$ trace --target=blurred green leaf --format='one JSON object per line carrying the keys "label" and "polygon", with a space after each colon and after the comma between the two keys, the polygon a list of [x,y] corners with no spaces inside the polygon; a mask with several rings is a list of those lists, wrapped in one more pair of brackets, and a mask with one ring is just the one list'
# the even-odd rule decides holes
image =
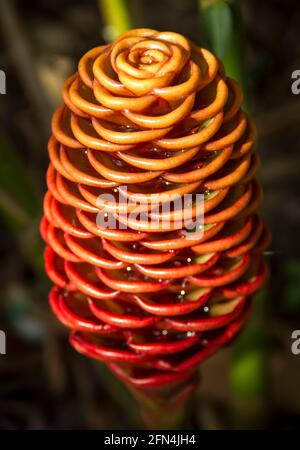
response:
{"label": "blurred green leaf", "polygon": [[231,369],[230,376],[230,380],[231,384],[241,395],[245,396],[254,397],[258,395],[258,393],[263,393],[264,389],[264,378],[262,377],[261,370],[264,365],[263,355],[260,351],[256,349],[252,349],[252,351],[245,352],[241,357],[235,359],[235,362]]}
{"label": "blurred green leaf", "polygon": [[99,9],[104,21],[105,25],[104,33],[105,37],[108,41],[112,41],[116,39],[119,35],[127,31],[133,27],[131,18],[130,9],[127,0],[98,0]]}
{"label": "blurred green leaf", "polygon": [[263,395],[265,382],[265,352],[266,338],[264,330],[264,321],[266,298],[266,291],[263,291],[253,299],[254,303],[252,313],[246,327],[238,338],[233,347],[233,355],[234,357],[230,372],[230,381],[235,393],[244,396],[255,397]]}
{"label": "blurred green leaf", "polygon": [[244,44],[245,43],[239,2],[232,0],[228,1],[222,0],[198,0],[202,33],[202,37],[205,45],[222,60],[226,71],[226,75],[238,81],[243,90],[244,98],[243,106],[246,111],[248,109],[247,90],[247,79],[245,71],[244,57],[245,53]]}
{"label": "blurred green leaf", "polygon": [[221,59],[225,56],[226,51],[228,47],[233,26],[232,15],[229,5],[225,2],[216,2],[209,7],[202,7],[202,25],[203,31],[206,37],[208,44],[210,48],[214,49],[215,54]]}

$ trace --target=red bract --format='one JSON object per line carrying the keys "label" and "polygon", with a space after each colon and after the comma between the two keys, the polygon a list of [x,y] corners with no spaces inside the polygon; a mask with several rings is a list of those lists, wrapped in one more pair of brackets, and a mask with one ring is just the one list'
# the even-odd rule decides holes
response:
{"label": "red bract", "polygon": [[[262,286],[266,278],[266,269],[262,254],[270,240],[268,230],[256,213],[261,199],[261,190],[254,177],[260,161],[253,145],[256,137],[254,124],[241,109],[242,95],[236,82],[226,77],[221,63],[208,51],[197,47],[178,34],[145,29],[124,33],[115,43],[90,50],[80,61],[77,73],[67,80],[63,89],[64,106],[54,114],[49,149],[50,163],[47,178],[48,191],[45,197],[41,234],[46,242],[45,265],[49,277],[55,285],[50,294],[50,305],[61,322],[71,329],[70,343],[80,353],[106,363],[119,378],[130,385],[144,389],[181,383],[182,399],[189,396],[195,386],[195,373],[199,364],[236,336],[246,320],[253,296]],[[147,201],[154,199],[163,201],[166,193],[170,200],[194,193],[204,193],[204,233],[187,238],[180,220],[181,209],[150,211]],[[148,221],[136,217],[124,212],[120,195],[132,202],[141,199],[140,211],[158,219],[158,226],[155,230]],[[117,226],[106,227],[96,222],[98,212],[110,214]],[[195,207],[192,202],[188,208],[192,218],[196,217]],[[110,194],[109,200],[103,200],[103,194]]]}

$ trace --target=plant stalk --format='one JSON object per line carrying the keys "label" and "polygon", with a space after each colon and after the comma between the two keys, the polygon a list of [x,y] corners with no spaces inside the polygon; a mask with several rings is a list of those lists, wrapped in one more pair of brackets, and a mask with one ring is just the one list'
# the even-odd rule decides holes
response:
{"label": "plant stalk", "polygon": [[105,25],[104,32],[104,38],[109,42],[113,41],[121,34],[127,31],[132,28],[132,21],[130,12],[128,4],[126,0],[98,0],[99,9]]}

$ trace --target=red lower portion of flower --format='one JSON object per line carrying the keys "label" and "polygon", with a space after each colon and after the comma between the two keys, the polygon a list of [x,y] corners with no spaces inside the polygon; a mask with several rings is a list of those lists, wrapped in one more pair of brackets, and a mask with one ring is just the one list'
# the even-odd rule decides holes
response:
{"label": "red lower portion of flower", "polygon": [[[260,251],[269,243],[268,234],[262,225],[257,232],[257,216],[248,217],[231,236],[219,233],[197,244],[193,250],[210,252],[218,246],[226,247],[226,252],[210,253],[203,263],[203,269],[193,273],[193,261],[185,265],[178,266],[178,271],[188,271],[182,278],[159,279],[145,278],[133,264],[129,273],[135,272],[132,278],[128,277],[126,268],[106,250],[105,242],[100,252],[89,232],[72,219],[70,213],[76,214],[76,209],[68,206],[68,217],[60,214],[65,206],[48,194],[45,203],[45,216],[41,223],[41,233],[48,245],[45,251],[45,265],[48,276],[56,286],[50,292],[50,303],[54,313],[63,324],[71,329],[70,343],[78,352],[107,364],[117,377],[126,383],[141,389],[153,388],[185,382],[182,395],[191,393],[195,384],[193,376],[199,364],[209,357],[221,347],[228,344],[237,335],[244,324],[251,306],[251,297],[265,281],[267,271]],[[169,271],[168,276],[172,276],[172,264],[142,266],[151,270]],[[251,230],[250,223],[255,224],[255,240],[251,241]],[[78,255],[84,255],[85,262]]]}

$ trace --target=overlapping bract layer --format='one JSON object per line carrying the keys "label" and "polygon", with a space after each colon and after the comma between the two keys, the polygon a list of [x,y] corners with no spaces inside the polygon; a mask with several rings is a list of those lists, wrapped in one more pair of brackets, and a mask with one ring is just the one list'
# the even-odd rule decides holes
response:
{"label": "overlapping bract layer", "polygon": [[[50,303],[57,317],[71,330],[71,344],[82,353],[108,363],[113,371],[125,381],[146,388],[182,381],[191,377],[198,364],[228,342],[238,333],[248,313],[251,297],[262,285],[266,277],[266,269],[262,254],[270,239],[268,231],[256,213],[261,199],[261,190],[254,178],[260,160],[254,149],[255,129],[252,122],[241,110],[242,94],[236,82],[226,77],[221,63],[208,51],[194,46],[179,34],[139,28],[123,34],[114,44],[98,47],[88,52],[80,61],[77,73],[66,81],[63,91],[64,106],[54,114],[49,149],[50,163],[47,175],[48,192],[45,197],[41,233],[47,244],[45,255],[46,271],[55,285],[50,294]],[[194,239],[187,239],[177,219],[180,211],[156,212],[160,223],[170,225],[153,230],[149,222],[121,214],[120,190],[127,186],[126,200],[133,201],[140,198],[160,200],[167,193],[169,198],[190,193],[204,193],[204,235]],[[122,227],[115,229],[97,225],[96,217],[99,211],[108,211]],[[101,194],[111,194],[116,202],[101,202]],[[146,202],[144,209],[150,213]]]}

